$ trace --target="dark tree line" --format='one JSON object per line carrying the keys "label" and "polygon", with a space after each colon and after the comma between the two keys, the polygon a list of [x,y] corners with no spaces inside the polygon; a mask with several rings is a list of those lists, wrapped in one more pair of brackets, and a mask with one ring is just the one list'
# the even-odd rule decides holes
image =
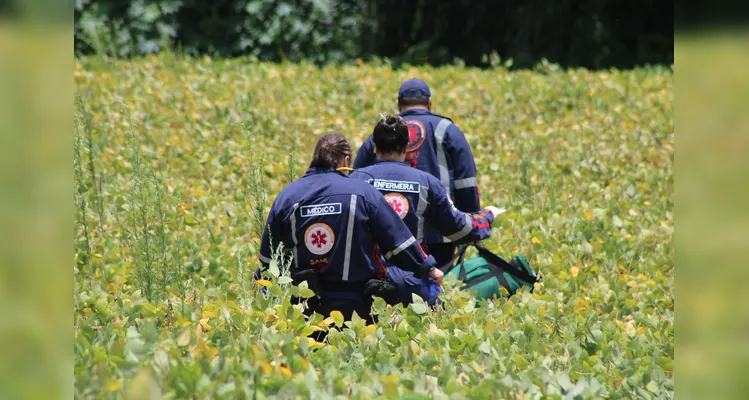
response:
{"label": "dark tree line", "polygon": [[77,0],[75,12],[75,48],[78,53],[102,52],[122,57],[161,51],[165,46],[175,47],[188,54],[209,54],[223,56],[250,55],[260,60],[277,61],[344,62],[359,58],[388,57],[396,63],[429,64],[451,63],[458,57],[470,65],[485,66],[488,54],[496,53],[504,60],[512,58],[514,67],[528,67],[544,59],[567,66],[582,66],[591,68],[624,67],[646,64],[673,63],[674,1],[636,0],[452,0],[211,0]]}

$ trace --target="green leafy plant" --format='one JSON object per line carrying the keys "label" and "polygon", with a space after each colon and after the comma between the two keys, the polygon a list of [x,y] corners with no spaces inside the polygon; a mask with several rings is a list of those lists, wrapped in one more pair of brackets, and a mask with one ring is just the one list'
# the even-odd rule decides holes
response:
{"label": "green leafy plant", "polygon": [[[490,71],[457,66],[394,69],[385,64],[317,68],[309,64],[248,63],[243,60],[156,56],[108,64],[95,57],[77,59],[74,74],[77,94],[75,145],[74,339],[75,397],[187,398],[672,398],[674,389],[673,126],[673,76],[670,68],[650,67],[626,71],[592,71],[540,65],[536,71],[509,71],[498,64]],[[394,112],[393,97],[399,83],[416,75],[429,81],[435,112],[451,117],[464,132],[475,154],[482,202],[507,208],[485,245],[502,256],[522,252],[544,277],[532,294],[524,290],[508,299],[478,302],[453,279],[445,282],[441,308],[433,311],[418,298],[407,308],[374,302],[379,323],[368,326],[360,317],[344,323],[341,314],[303,316],[304,304],[291,304],[291,296],[310,297],[309,288],[292,286],[288,275],[289,257],[278,248],[268,271],[257,281],[251,277],[258,266],[258,243],[271,201],[309,159],[318,135],[329,130],[343,131],[356,151],[382,112]],[[308,338],[317,331],[328,333],[323,343]]]}

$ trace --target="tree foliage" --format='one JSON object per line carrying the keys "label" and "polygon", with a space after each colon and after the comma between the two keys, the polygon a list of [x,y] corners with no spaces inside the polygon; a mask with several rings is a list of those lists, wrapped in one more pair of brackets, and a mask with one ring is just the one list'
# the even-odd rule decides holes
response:
{"label": "tree foliage", "polygon": [[76,50],[81,53],[101,52],[120,57],[159,52],[166,47],[175,46],[187,53],[226,56],[250,55],[263,61],[304,60],[319,63],[351,61],[358,58],[387,57],[398,63],[423,64],[446,64],[460,58],[470,65],[487,65],[486,55],[495,53],[519,67],[529,67],[544,59],[563,65],[576,65],[596,68],[673,62],[673,2],[641,0],[625,2],[609,2],[601,0],[568,0],[549,2],[514,0],[493,1],[473,0],[450,1],[350,0],[219,0],[213,1],[187,0],[77,0],[75,10]]}

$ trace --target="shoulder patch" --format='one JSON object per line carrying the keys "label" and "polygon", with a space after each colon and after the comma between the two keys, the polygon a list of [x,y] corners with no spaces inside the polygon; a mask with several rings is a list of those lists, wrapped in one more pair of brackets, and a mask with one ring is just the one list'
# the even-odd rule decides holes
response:
{"label": "shoulder patch", "polygon": [[385,199],[391,207],[398,215],[403,220],[408,213],[409,209],[409,202],[402,194],[393,192],[385,195]]}
{"label": "shoulder patch", "polygon": [[306,229],[304,237],[306,248],[312,253],[316,255],[323,255],[328,253],[332,249],[335,242],[335,236],[331,227],[324,223],[316,223],[311,225]]}
{"label": "shoulder patch", "polygon": [[421,147],[426,137],[426,130],[422,122],[418,120],[412,119],[414,120],[406,120],[409,136],[409,142],[406,149],[407,152],[412,152],[416,150]]}
{"label": "shoulder patch", "polygon": [[300,207],[301,217],[305,218],[317,216],[326,215],[341,214],[342,210],[342,203],[328,203],[326,204],[317,204],[304,206]]}
{"label": "shoulder patch", "polygon": [[397,192],[420,193],[420,185],[418,182],[402,181],[375,179],[372,183],[373,187],[381,191],[393,192],[393,191]]}

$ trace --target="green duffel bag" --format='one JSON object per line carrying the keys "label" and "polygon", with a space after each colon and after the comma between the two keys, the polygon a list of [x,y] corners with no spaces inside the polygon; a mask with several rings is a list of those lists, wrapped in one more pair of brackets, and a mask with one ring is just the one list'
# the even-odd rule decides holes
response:
{"label": "green duffel bag", "polygon": [[529,287],[532,293],[534,287],[534,283],[538,281],[538,277],[531,269],[528,262],[523,255],[518,255],[512,258],[509,263],[499,256],[477,243],[473,245],[478,249],[479,256],[468,260],[463,260],[468,246],[462,246],[453,260],[447,265],[441,268],[446,274],[454,276],[465,284],[461,289],[476,291],[477,300],[503,297],[500,287],[504,287],[510,295],[514,294],[517,290],[524,286]]}

